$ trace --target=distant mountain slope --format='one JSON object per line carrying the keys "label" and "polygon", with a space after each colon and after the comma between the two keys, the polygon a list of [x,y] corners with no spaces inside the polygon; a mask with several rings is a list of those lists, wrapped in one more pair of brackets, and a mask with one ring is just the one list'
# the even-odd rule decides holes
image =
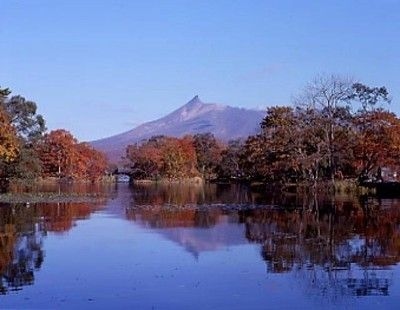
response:
{"label": "distant mountain slope", "polygon": [[142,124],[131,130],[117,135],[91,142],[91,145],[95,148],[106,153],[109,158],[112,162],[117,162],[124,153],[127,145],[132,144],[156,135],[162,135],[180,137],[189,134],[212,132],[218,138],[225,141],[248,136],[257,132],[261,121],[265,114],[263,111],[251,110],[202,102],[197,95],[191,100],[180,108],[160,119]]}

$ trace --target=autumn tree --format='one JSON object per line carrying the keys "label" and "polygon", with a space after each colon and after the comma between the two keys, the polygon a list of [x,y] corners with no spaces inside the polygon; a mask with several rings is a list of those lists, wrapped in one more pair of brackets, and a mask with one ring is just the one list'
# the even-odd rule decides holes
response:
{"label": "autumn tree", "polygon": [[400,159],[400,121],[395,114],[381,109],[374,111],[364,111],[358,114],[354,120],[354,125],[357,130],[357,141],[354,149],[355,157],[354,164],[359,177],[363,179],[367,178],[371,173],[376,174],[378,169],[385,166],[392,167],[399,167]]}
{"label": "autumn tree", "polygon": [[264,176],[272,180],[283,180],[298,172],[300,163],[298,153],[301,153],[301,136],[297,132],[299,128],[298,124],[299,120],[292,107],[271,107],[267,109],[267,114],[261,123],[262,135],[265,142],[265,160],[264,164],[269,167],[264,168],[264,170],[268,174]]}
{"label": "autumn tree", "polygon": [[163,175],[170,179],[180,179],[189,177],[193,177],[198,175],[197,166],[197,161],[196,152],[194,147],[193,138],[190,136],[186,136],[182,138],[175,138],[169,137],[165,139],[164,144],[162,149],[163,161]]}
{"label": "autumn tree", "polygon": [[249,136],[246,140],[243,146],[239,163],[242,168],[243,173],[246,178],[256,180],[265,180],[266,176],[270,175],[269,167],[267,159],[267,153],[268,149],[266,141],[264,135],[258,134],[260,135]]}
{"label": "autumn tree", "polygon": [[105,175],[108,167],[108,163],[105,154],[96,150],[91,146],[87,143],[78,143],[76,146],[78,157],[79,166],[74,168],[81,169],[80,177],[89,180],[93,182],[98,181],[101,177]]}
{"label": "autumn tree", "polygon": [[245,144],[242,159],[242,164],[248,176],[271,182],[295,182],[303,180],[318,180],[323,156],[326,152],[323,141],[323,133],[320,123],[321,119],[320,115],[311,108],[306,108],[298,107],[295,109],[288,106],[278,106],[268,108],[266,115],[261,123],[261,133],[256,136],[252,136],[248,138]]}
{"label": "autumn tree", "polygon": [[35,146],[43,136],[46,129],[43,117],[39,114],[37,114],[37,106],[35,102],[27,100],[21,96],[12,96],[1,101],[1,107],[8,117],[14,129],[19,141],[20,150],[15,160],[3,166],[3,168],[8,176],[10,177],[32,181],[41,175],[41,166]]}
{"label": "autumn tree", "polygon": [[197,160],[198,169],[199,171],[205,179],[210,179],[215,177],[218,165],[221,160],[221,155],[223,148],[222,144],[218,141],[212,133],[201,133],[193,136],[194,144]]}
{"label": "autumn tree", "polygon": [[335,157],[337,152],[336,147],[336,138],[341,129],[343,122],[342,116],[347,115],[341,111],[349,110],[350,106],[349,99],[353,93],[352,88],[353,82],[349,79],[333,75],[329,76],[319,76],[306,86],[304,90],[295,100],[295,105],[309,109],[322,118],[319,123],[323,132],[323,142],[326,149],[326,154],[321,160],[326,162],[326,171],[330,179],[334,181],[335,175],[337,171],[337,164]]}
{"label": "autumn tree", "polygon": [[[336,107],[333,117],[337,122],[335,125],[335,134],[333,139],[327,144],[326,128],[330,126],[328,125],[326,111],[308,107],[300,108],[298,106],[297,111],[298,127],[292,131],[296,133],[297,151],[296,156],[302,170],[302,179],[311,180],[315,183],[322,178],[326,178],[331,179],[336,176],[342,178],[344,174],[351,173],[349,167],[353,158],[352,148],[354,144],[354,137],[352,125],[352,116],[348,107]],[[334,164],[335,176],[332,176],[332,163]]]}
{"label": "autumn tree", "polygon": [[107,167],[107,163],[104,155],[85,143],[78,143],[77,139],[72,134],[65,130],[59,129],[60,130],[55,130],[45,135],[43,140],[38,147],[38,151],[43,167],[43,176],[77,179],[86,179],[94,181],[104,175]]}
{"label": "autumn tree", "polygon": [[258,135],[249,137],[244,144],[241,163],[245,173],[251,178],[255,178],[266,181],[273,182],[290,182],[308,179],[318,179],[318,174],[319,162],[317,159],[322,153],[320,142],[321,133],[317,131],[317,124],[311,109],[294,108],[286,106],[268,107],[266,115],[261,123],[261,131]]}
{"label": "autumn tree", "polygon": [[12,179],[17,179],[25,185],[33,185],[33,183],[37,178],[41,176],[42,168],[42,164],[40,160],[36,149],[29,147],[22,146],[16,159],[12,162],[7,165],[6,169],[8,176],[14,178]]}
{"label": "autumn tree", "polygon": [[[320,128],[324,129],[327,153],[325,157],[327,161],[327,172],[333,177],[332,172],[353,176],[367,174],[378,165],[386,164],[382,155],[379,160],[377,154],[386,152],[390,156],[385,158],[393,158],[394,153],[387,152],[388,144],[383,144],[389,141],[395,142],[396,125],[394,120],[395,116],[382,109],[381,105],[390,102],[389,93],[385,87],[370,87],[359,82],[351,84],[349,89],[349,80],[333,77],[323,80],[331,83],[315,83],[320,86],[314,89],[314,94],[318,94],[317,98],[323,97],[315,101],[323,108],[319,111],[322,115],[321,119],[325,124]],[[352,113],[351,109],[359,108],[356,113]],[[391,138],[387,137],[389,130]],[[386,118],[388,122],[382,121]],[[314,103],[315,95],[312,100]]]}
{"label": "autumn tree", "polygon": [[244,173],[241,161],[243,156],[243,146],[244,142],[238,138],[237,140],[233,140],[228,142],[228,144],[226,148],[222,150],[221,154],[221,158],[218,165],[217,169],[217,173],[219,178],[227,179],[232,178],[244,178]]}
{"label": "autumn tree", "polygon": [[64,130],[55,130],[45,135],[42,143],[39,145],[38,150],[40,158],[42,162],[43,168],[43,176],[62,177],[71,176],[72,169],[72,160],[75,160],[74,147],[77,141],[68,131]]}
{"label": "autumn tree", "polygon": [[163,136],[153,137],[146,141],[142,141],[142,144],[128,145],[126,152],[126,158],[128,162],[127,167],[129,168],[133,178],[138,179],[156,179],[160,176],[162,167],[162,149],[161,151]]}
{"label": "autumn tree", "polygon": [[16,133],[15,129],[12,124],[9,116],[3,107],[4,103],[7,99],[7,97],[10,93],[9,89],[4,89],[0,88],[0,161],[9,162],[14,160],[18,154],[19,144],[16,137]]}
{"label": "autumn tree", "polygon": [[370,87],[360,83],[355,83],[352,87],[352,93],[348,98],[361,107],[354,117],[353,126],[355,130],[354,159],[354,165],[358,175],[361,179],[367,178],[370,173],[385,165],[393,166],[398,165],[399,159],[399,140],[400,136],[399,119],[393,114],[384,109],[382,105],[391,101],[388,90],[384,87]]}
{"label": "autumn tree", "polygon": [[18,156],[20,152],[20,144],[16,134],[16,130],[12,124],[9,116],[3,108],[2,105],[5,100],[10,93],[8,89],[0,89],[0,190],[2,191],[7,189],[8,185],[8,174],[7,167],[15,161]]}
{"label": "autumn tree", "polygon": [[197,176],[198,172],[196,168],[197,164],[197,159],[192,136],[180,138],[158,136],[142,142],[140,145],[131,145],[127,147],[127,154],[126,156],[132,176],[137,179],[155,179],[159,178],[178,179]]}
{"label": "autumn tree", "polygon": [[20,146],[17,139],[15,129],[11,124],[8,116],[0,106],[0,161],[7,163],[14,161],[18,155]]}

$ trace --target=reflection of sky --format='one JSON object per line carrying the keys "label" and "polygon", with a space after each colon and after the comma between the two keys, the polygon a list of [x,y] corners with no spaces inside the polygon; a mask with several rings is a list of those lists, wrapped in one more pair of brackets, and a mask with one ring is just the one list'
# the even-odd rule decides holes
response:
{"label": "reflection of sky", "polygon": [[354,252],[360,252],[363,246],[365,246],[365,239],[358,235],[354,235],[352,239],[350,239],[347,241],[350,249]]}
{"label": "reflection of sky", "polygon": [[[324,304],[328,307],[371,309],[379,305],[386,309],[392,309],[396,301],[399,297],[398,285],[395,274],[399,275],[399,269],[397,266],[390,269],[368,268],[361,268],[355,264],[351,264],[348,270],[337,270],[327,271],[327,269],[319,266],[314,266],[311,268],[294,268],[293,275],[300,289],[304,289],[304,296],[315,303]],[[367,296],[367,298],[359,298]]]}
{"label": "reflection of sky", "polygon": [[[350,275],[345,272],[335,273],[339,289],[335,298],[328,298],[327,294],[331,284],[328,274],[321,269],[316,270],[318,276],[313,278],[314,270],[277,274],[267,273],[265,264],[260,254],[260,245],[250,244],[236,236],[226,238],[212,237],[211,233],[236,235],[243,231],[242,225],[229,222],[227,217],[211,228],[153,229],[118,217],[110,216],[103,210],[92,215],[90,219],[77,221],[77,226],[64,235],[49,234],[45,243],[46,258],[42,268],[37,272],[34,285],[25,288],[17,294],[4,295],[0,301],[3,307],[23,308],[43,308],[46,304],[56,308],[114,308],[199,309],[278,309],[292,308],[312,309],[317,308],[332,309],[336,307],[349,308],[375,309],[377,305],[390,309],[398,299],[399,287],[395,280],[399,274],[397,266],[392,270],[377,270],[377,277],[393,279],[391,286],[391,297],[378,296],[360,299],[349,296],[342,283],[347,277],[363,279],[363,270],[353,268]],[[196,240],[201,259],[196,260],[175,238],[176,231],[186,237],[182,240]],[[207,244],[209,235],[212,240]]]}
{"label": "reflection of sky", "polygon": [[[208,227],[180,227],[154,228],[144,222],[139,215],[135,221],[127,221],[125,209],[132,197],[126,188],[121,188],[118,195],[109,200],[106,207],[92,213],[90,217],[76,221],[76,226],[62,235],[49,233],[41,247],[46,254],[42,267],[36,271],[34,284],[0,298],[0,306],[4,308],[42,308],[50,306],[54,308],[105,308],[208,309],[310,309],[321,308],[326,309],[343,308],[356,309],[396,308],[400,298],[400,270],[397,265],[385,268],[360,267],[353,263],[347,270],[330,268],[328,257],[325,266],[308,265],[299,269],[296,264],[291,271],[283,273],[269,273],[261,252],[262,244],[249,243],[246,238],[245,226],[234,213],[215,213],[216,219]],[[359,252],[365,244],[361,236],[356,236],[336,246],[335,259],[346,259]],[[388,297],[375,288],[388,286]],[[24,240],[18,246],[19,250],[28,244]]]}

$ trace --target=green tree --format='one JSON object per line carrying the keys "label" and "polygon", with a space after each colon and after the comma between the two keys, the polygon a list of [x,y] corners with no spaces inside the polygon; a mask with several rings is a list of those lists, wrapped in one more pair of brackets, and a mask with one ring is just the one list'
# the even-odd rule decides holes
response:
{"label": "green tree", "polygon": [[362,108],[361,111],[367,112],[376,109],[377,104],[382,103],[390,103],[391,99],[390,99],[388,90],[384,86],[380,87],[370,87],[365,85],[361,83],[354,83],[352,86],[352,92],[349,96],[349,100],[351,100],[360,103]]}
{"label": "green tree", "polygon": [[[39,114],[37,114],[37,106],[35,102],[27,100],[21,96],[14,96],[8,99],[3,96],[3,99],[0,103],[1,107],[5,112],[7,114],[19,140],[20,147],[20,151],[15,159],[3,166],[3,168],[8,176],[13,178],[24,179],[29,183],[40,176],[42,167],[35,148],[46,130],[44,118]],[[9,95],[10,91],[7,91],[7,95]]]}
{"label": "green tree", "polygon": [[9,116],[11,121],[17,132],[18,136],[26,142],[32,142],[42,137],[46,129],[44,118],[39,114],[37,114],[37,106],[35,102],[27,100],[21,96],[13,96],[8,100],[4,100],[1,104],[3,108]]}

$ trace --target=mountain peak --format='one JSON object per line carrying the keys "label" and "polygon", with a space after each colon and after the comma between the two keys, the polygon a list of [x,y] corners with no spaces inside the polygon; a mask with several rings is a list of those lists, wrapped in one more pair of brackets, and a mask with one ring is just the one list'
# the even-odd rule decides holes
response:
{"label": "mountain peak", "polygon": [[196,105],[204,103],[200,100],[200,99],[198,95],[194,96],[186,105]]}
{"label": "mountain peak", "polygon": [[264,116],[264,112],[226,106],[213,103],[203,103],[196,94],[189,102],[167,115],[159,119],[138,126],[127,132],[107,138],[95,141],[91,143],[96,149],[106,152],[110,159],[115,163],[125,153],[125,149],[128,144],[132,144],[156,135],[163,135],[177,137],[181,137],[185,135],[208,132],[212,133],[219,139],[226,141],[239,138],[244,138],[251,134],[257,133],[258,125]]}

